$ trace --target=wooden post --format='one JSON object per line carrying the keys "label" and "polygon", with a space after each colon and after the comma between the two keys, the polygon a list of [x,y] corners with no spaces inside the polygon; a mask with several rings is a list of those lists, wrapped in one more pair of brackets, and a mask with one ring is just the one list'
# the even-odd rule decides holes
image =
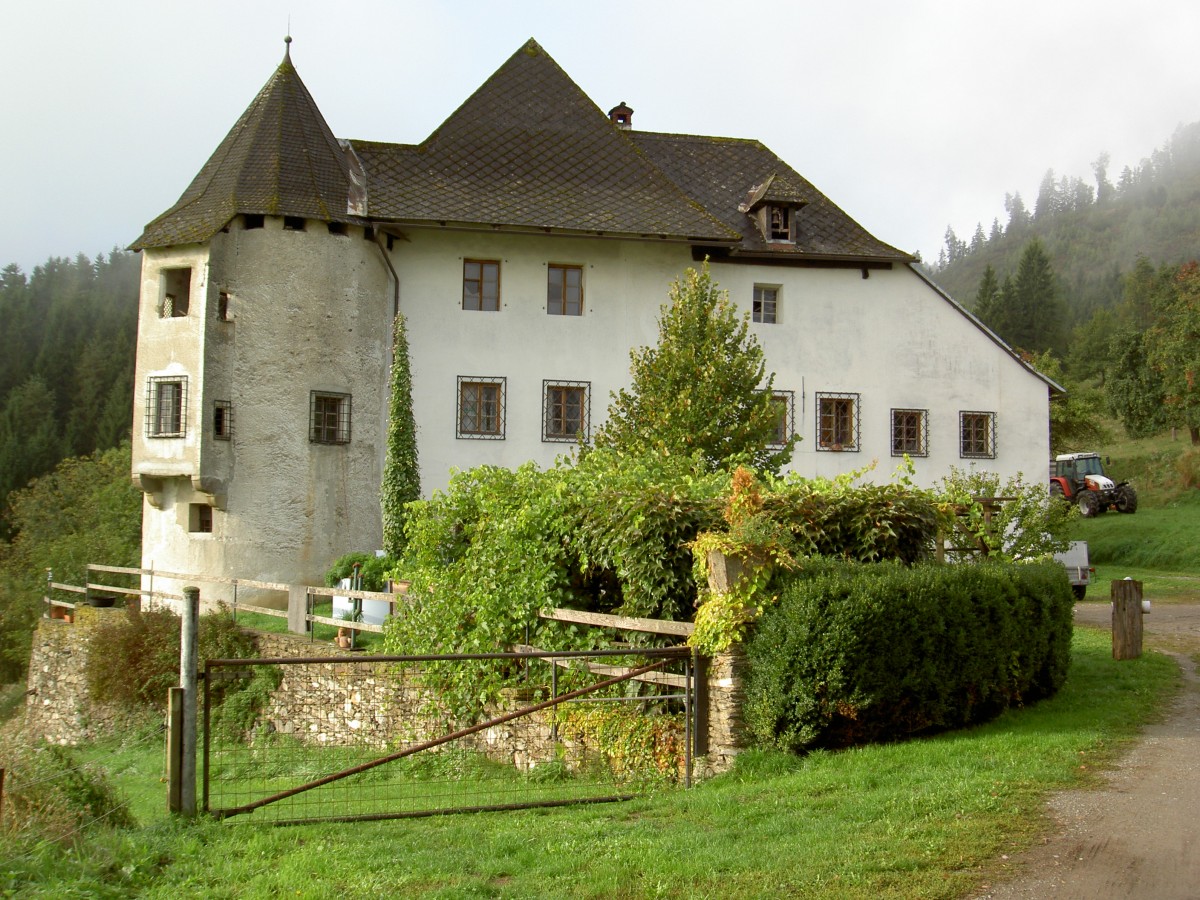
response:
{"label": "wooden post", "polygon": [[181,791],[183,781],[181,768],[182,758],[184,691],[183,687],[173,687],[168,689],[168,701],[166,751],[166,764],[168,788],[167,806],[168,812],[177,813],[182,812]]}
{"label": "wooden post", "polygon": [[1142,651],[1143,626],[1142,597],[1142,582],[1130,579],[1112,581],[1111,585],[1113,658],[1118,660],[1138,658]]}
{"label": "wooden post", "polygon": [[189,816],[196,813],[196,758],[197,736],[197,708],[198,624],[200,600],[198,587],[189,586],[183,588],[184,604],[181,628],[180,684],[183,689],[183,720],[180,773],[181,781],[179,801],[181,814]]}

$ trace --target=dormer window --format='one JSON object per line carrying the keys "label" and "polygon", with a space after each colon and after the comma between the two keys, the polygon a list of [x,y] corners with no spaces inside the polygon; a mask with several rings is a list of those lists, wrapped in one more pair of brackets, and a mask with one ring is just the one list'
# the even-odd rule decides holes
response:
{"label": "dormer window", "polygon": [[791,218],[791,210],[784,206],[771,205],[767,207],[768,227],[768,240],[773,241],[792,241]]}

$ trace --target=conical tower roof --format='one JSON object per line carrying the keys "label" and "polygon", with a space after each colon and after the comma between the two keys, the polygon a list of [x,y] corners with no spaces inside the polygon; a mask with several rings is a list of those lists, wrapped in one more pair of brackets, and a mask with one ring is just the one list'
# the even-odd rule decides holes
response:
{"label": "conical tower roof", "polygon": [[174,206],[149,224],[132,249],[205,242],[236,216],[243,213],[302,217],[328,221],[353,221],[347,210],[351,187],[348,160],[292,63],[289,49],[282,62]]}

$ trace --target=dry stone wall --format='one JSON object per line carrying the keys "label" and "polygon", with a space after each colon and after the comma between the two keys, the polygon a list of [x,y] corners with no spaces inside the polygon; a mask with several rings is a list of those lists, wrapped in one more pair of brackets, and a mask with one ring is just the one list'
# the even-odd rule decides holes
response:
{"label": "dry stone wall", "polygon": [[[383,750],[436,738],[448,731],[435,696],[417,681],[415,673],[391,663],[366,663],[359,654],[295,635],[254,632],[261,656],[270,659],[325,657],[327,661],[277,665],[281,679],[259,717],[258,730],[291,736],[313,746],[370,746]],[[79,607],[74,624],[61,620],[42,619],[35,634],[29,674],[26,727],[31,737],[55,744],[82,744],[110,735],[128,720],[120,711],[91,701],[84,676],[91,635],[104,616],[123,615],[123,610]],[[564,756],[569,766],[590,753],[588,737],[560,724],[556,729],[553,710],[546,710],[495,725],[461,740],[461,744],[524,770]],[[698,702],[707,722],[702,729],[708,741],[696,772],[706,776],[728,770],[742,745],[741,713],[743,657],[727,653],[710,662]],[[533,702],[532,696],[510,691],[488,715],[494,717]]]}

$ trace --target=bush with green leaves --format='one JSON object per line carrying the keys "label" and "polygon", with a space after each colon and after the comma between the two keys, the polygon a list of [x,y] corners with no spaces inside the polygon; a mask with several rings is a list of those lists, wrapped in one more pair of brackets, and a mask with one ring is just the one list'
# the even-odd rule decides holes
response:
{"label": "bush with green leaves", "polygon": [[[1052,501],[1045,481],[1027,485],[1019,474],[1002,483],[999,474],[987,471],[951,468],[951,474],[942,479],[937,489],[946,503],[962,512],[956,523],[986,548],[988,557],[994,560],[1019,561],[1043,558],[1066,549],[1069,544],[1069,525],[1078,515],[1074,505]],[[1004,499],[987,517],[980,497]]]}
{"label": "bush with green leaves", "polygon": [[1069,664],[1073,598],[1063,567],[1055,563],[939,565],[858,564],[811,560],[797,573],[787,577],[779,602],[764,613],[746,647],[749,668],[744,709],[747,726],[757,746],[796,752],[902,739],[988,720],[1006,708],[1053,695],[1064,682]]}
{"label": "bush with green leaves", "polygon": [[[84,763],[72,749],[54,745],[29,746],[10,734],[0,738],[0,767],[6,771],[0,832],[4,851],[24,851],[37,840],[66,841],[75,837],[81,830],[97,824],[114,828],[130,827],[135,823],[123,800],[109,782],[103,770]],[[0,858],[7,854],[0,850]]]}
{"label": "bush with green leaves", "polygon": [[[128,709],[165,709],[168,689],[179,684],[181,618],[169,609],[161,608],[143,611],[131,606],[121,615],[104,616],[92,632],[84,672],[90,696],[94,701]],[[226,612],[218,611],[200,616],[197,637],[200,666],[208,659],[256,658],[259,654],[253,638],[236,624]],[[237,681],[210,687],[211,696],[218,705],[227,693],[243,686]]]}
{"label": "bush with green leaves", "polygon": [[359,552],[352,552],[339,557],[325,573],[325,584],[329,587],[338,587],[342,579],[353,577],[355,564],[359,565],[359,572],[362,579],[361,590],[381,592],[385,590],[387,581],[391,572],[396,567],[396,560],[389,556],[377,556],[371,553]]}

